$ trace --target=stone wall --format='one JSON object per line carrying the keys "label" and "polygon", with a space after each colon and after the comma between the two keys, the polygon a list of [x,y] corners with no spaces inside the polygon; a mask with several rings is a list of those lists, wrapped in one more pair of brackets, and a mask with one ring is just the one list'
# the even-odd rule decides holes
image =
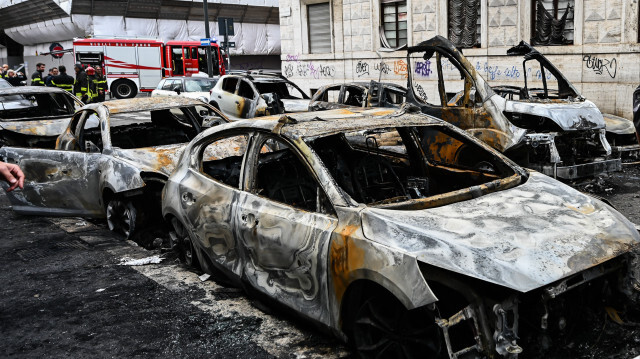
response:
{"label": "stone wall", "polygon": [[[535,47],[555,64],[585,97],[595,102],[603,112],[613,113],[628,118],[632,118],[632,92],[640,83],[640,45],[638,41],[638,0],[575,0],[574,45]],[[380,42],[378,32],[380,5],[376,0],[333,0],[332,7],[333,54],[308,54],[305,6],[300,0],[280,0],[282,47],[282,73],[306,90],[316,89],[322,85],[356,81],[380,80],[406,85],[407,71],[405,51],[376,54]],[[511,0],[482,0],[481,21],[481,48],[463,49],[464,53],[491,85],[503,84],[522,85],[524,71],[531,71],[535,76],[536,69],[524,69],[520,58],[506,56],[506,51],[521,40],[529,41],[531,30],[531,2]],[[446,0],[406,0],[410,13],[408,17],[409,43],[415,44],[439,34],[447,37]],[[435,88],[437,77],[434,66],[425,63],[418,65],[411,63],[416,78],[426,90]]]}

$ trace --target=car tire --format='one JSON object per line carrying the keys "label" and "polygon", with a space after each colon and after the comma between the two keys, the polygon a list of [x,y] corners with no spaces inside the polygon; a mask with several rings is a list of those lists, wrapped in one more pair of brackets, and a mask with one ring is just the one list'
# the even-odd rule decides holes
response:
{"label": "car tire", "polygon": [[170,246],[176,250],[181,261],[185,263],[189,267],[199,270],[200,268],[197,249],[184,226],[177,218],[173,217],[171,223],[174,230],[170,236],[172,242]]}
{"label": "car tire", "polygon": [[124,235],[126,239],[131,239],[135,236],[136,232],[141,226],[142,219],[140,210],[138,205],[132,200],[121,198],[112,198],[107,202],[106,211],[107,223],[110,230]]}
{"label": "car tire", "polygon": [[390,293],[382,291],[377,291],[365,299],[357,308],[352,320],[349,340],[360,358],[446,358],[447,350],[441,330],[435,322],[435,317],[432,311],[424,307],[411,310],[407,310],[402,303]]}
{"label": "car tire", "polygon": [[112,84],[111,88],[111,92],[117,99],[121,99],[134,98],[137,94],[138,91],[136,85],[132,81],[126,80],[117,80]]}

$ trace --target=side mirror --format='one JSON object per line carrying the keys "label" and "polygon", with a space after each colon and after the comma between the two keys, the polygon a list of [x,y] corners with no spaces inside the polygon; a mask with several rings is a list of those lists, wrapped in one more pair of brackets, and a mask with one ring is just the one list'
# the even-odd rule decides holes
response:
{"label": "side mirror", "polygon": [[181,92],[182,91],[178,88],[175,88],[174,90],[179,96]]}
{"label": "side mirror", "polygon": [[87,141],[89,140],[85,141],[85,151],[89,153],[99,153],[101,152],[100,148],[91,141]]}

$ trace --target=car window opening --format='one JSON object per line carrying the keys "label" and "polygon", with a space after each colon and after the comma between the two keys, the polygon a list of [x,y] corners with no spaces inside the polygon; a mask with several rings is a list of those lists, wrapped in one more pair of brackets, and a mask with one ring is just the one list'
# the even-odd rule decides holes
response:
{"label": "car window opening", "polygon": [[47,94],[13,95],[0,96],[0,120],[8,120],[27,119],[31,120],[46,117],[67,117],[72,115],[75,111],[74,105],[67,100],[64,94],[59,94],[55,93]]}
{"label": "car window opening", "polygon": [[258,159],[257,172],[254,184],[254,192],[268,198],[303,210],[329,214],[333,213],[331,203],[319,184],[305,165],[286,143],[276,139],[270,138],[262,144]]}
{"label": "car window opening", "polygon": [[[515,171],[485,149],[444,127],[434,126],[425,126],[413,128],[391,128],[361,131],[346,134],[338,134],[315,139],[309,144],[318,154],[339,186],[357,202],[372,205],[381,205],[430,198],[452,192],[467,189],[515,175]],[[409,209],[408,207],[396,206],[395,209]]]}
{"label": "car window opening", "polygon": [[[188,142],[197,135],[197,130],[189,120],[189,116],[184,113],[185,109],[161,109],[163,110],[145,111],[123,114],[115,114],[111,116],[110,130],[112,146],[124,149],[128,149],[159,146],[183,143]],[[95,132],[99,132],[98,128],[89,131],[85,136],[88,139]]]}
{"label": "car window opening", "polygon": [[238,135],[230,137],[219,139],[205,146],[204,147],[200,156],[201,162],[201,172],[217,181],[224,183],[235,188],[239,188],[239,184],[242,160],[247,149],[248,137],[245,135]]}

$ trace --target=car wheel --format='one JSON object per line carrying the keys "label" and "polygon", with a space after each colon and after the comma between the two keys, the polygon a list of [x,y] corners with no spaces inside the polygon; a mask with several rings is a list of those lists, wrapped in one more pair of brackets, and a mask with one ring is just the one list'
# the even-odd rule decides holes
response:
{"label": "car wheel", "polygon": [[358,356],[362,358],[442,358],[446,351],[440,328],[436,325],[433,313],[424,307],[412,310],[407,310],[402,303],[390,294],[386,293],[377,293],[368,298],[358,307],[353,320],[350,340],[353,344]]}
{"label": "car wheel", "polygon": [[130,81],[126,80],[120,80],[115,82],[112,86],[111,91],[117,99],[121,99],[132,98],[137,95],[137,89],[134,83]]}
{"label": "car wheel", "polygon": [[187,266],[199,269],[200,267],[196,251],[196,248],[187,231],[179,220],[174,217],[171,221],[174,231],[170,237],[172,242],[171,245],[177,252],[179,257]]}
{"label": "car wheel", "polygon": [[111,231],[118,232],[124,235],[126,239],[131,239],[140,225],[140,214],[138,208],[133,201],[119,198],[114,198],[109,201],[106,208],[106,214],[108,227]]}

